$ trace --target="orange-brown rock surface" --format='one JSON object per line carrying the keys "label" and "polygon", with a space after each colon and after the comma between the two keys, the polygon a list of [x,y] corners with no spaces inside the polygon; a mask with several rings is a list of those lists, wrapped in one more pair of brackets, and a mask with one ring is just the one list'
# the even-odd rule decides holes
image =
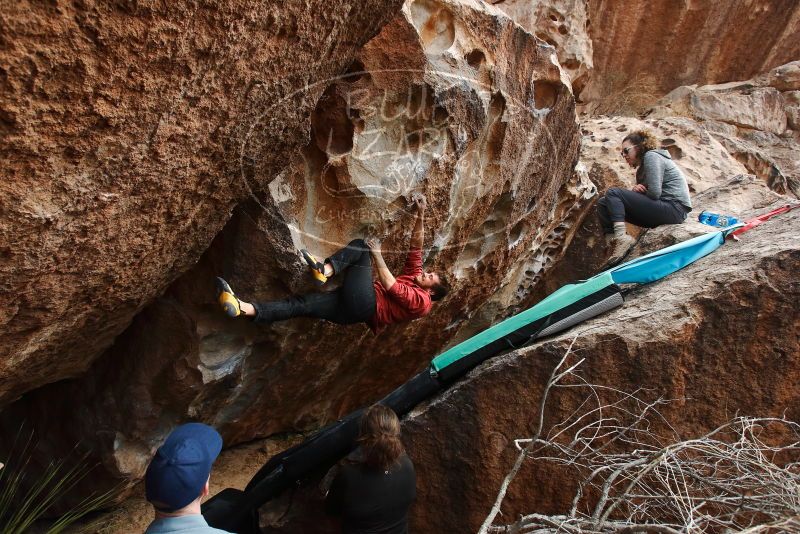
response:
{"label": "orange-brown rock surface", "polygon": [[[444,393],[417,407],[403,421],[403,440],[417,472],[417,500],[411,511],[410,532],[476,532],[489,512],[504,478],[519,454],[513,440],[531,437],[538,421],[540,400],[549,375],[574,339],[570,365],[583,358],[579,373],[590,383],[631,393],[642,388],[649,400],[672,399],[658,409],[673,430],[686,439],[701,435],[729,420],[735,414],[800,418],[800,322],[794,304],[800,296],[796,273],[800,265],[800,217],[796,213],[784,215],[742,235],[741,241],[729,241],[716,251],[673,275],[628,293],[624,307],[579,325],[564,334],[488,360]],[[577,484],[574,471],[550,463],[528,461],[510,487],[498,521],[511,522],[524,513],[558,514],[568,512]],[[322,495],[314,485],[294,495],[294,506],[287,508],[286,498],[266,506],[261,517],[271,532],[336,532],[322,517]],[[698,204],[740,205],[745,217],[766,211],[786,201],[754,177],[744,177],[710,189],[697,196]],[[545,414],[545,430],[568,417],[585,401],[585,392],[567,388],[552,392]],[[651,229],[639,244],[638,255],[689,237],[702,228],[688,224]],[[279,522],[273,517],[288,510]],[[664,426],[654,419],[654,429]]]}
{"label": "orange-brown rock surface", "polygon": [[[475,0],[341,1],[281,5],[235,0],[221,4],[6,3],[0,9],[0,152],[4,160],[0,191],[0,294],[6,303],[0,318],[0,435],[14,435],[23,421],[40,436],[32,471],[80,444],[100,466],[71,496],[138,480],[157,445],[176,423],[197,419],[218,427],[228,445],[292,430],[307,431],[385,394],[421,368],[437,351],[532,303],[562,284],[594,273],[607,261],[592,203],[607,187],[633,184],[633,173],[618,156],[619,140],[632,128],[650,126],[686,173],[697,208],[746,216],[798,194],[800,75],[800,51],[800,7],[792,0],[708,2],[574,0],[479,2]],[[637,291],[627,307],[576,330],[592,376],[623,387],[645,384],[674,396],[684,394],[682,429],[692,433],[720,421],[720,404],[764,415],[797,406],[797,346],[797,216],[786,225],[769,225],[659,285]],[[473,531],[482,518],[513,453],[508,441],[524,435],[549,367],[564,348],[569,334],[491,362],[406,420],[407,442],[420,472],[420,500],[414,511],[415,532]],[[300,319],[263,328],[223,316],[214,302],[213,277],[222,273],[246,301],[277,298],[314,289],[295,250],[304,246],[323,257],[353,237],[381,236],[389,267],[400,268],[410,232],[409,198],[416,192],[428,195],[425,266],[449,274],[455,291],[426,318],[373,336],[363,325],[344,327]],[[557,510],[571,486],[563,474],[529,469],[512,489],[505,512]],[[645,233],[633,253],[644,253],[708,229],[693,222]],[[276,529],[324,531],[311,512],[313,495]],[[574,94],[590,112],[652,111],[644,120],[585,116],[579,130]]]}
{"label": "orange-brown rock surface", "polygon": [[[310,137],[261,194],[256,188],[196,265],[135,317],[130,326],[82,378],[33,391],[1,415],[7,429],[24,413],[35,427],[53,436],[41,448],[69,446],[80,440],[92,447],[105,468],[92,482],[96,487],[116,479],[139,479],[155,447],[174,424],[191,418],[215,425],[229,444],[289,430],[313,428],[376,398],[406,380],[454,335],[458,326],[505,284],[503,274],[520,269],[543,250],[561,251],[565,235],[554,231],[586,208],[595,188],[580,174],[572,173],[578,154],[579,134],[571,88],[550,46],[527,33],[499,11],[479,2],[412,1],[359,52],[346,74],[326,85],[311,115]],[[341,326],[300,319],[265,327],[224,317],[214,302],[213,277],[223,273],[241,298],[248,300],[283,298],[293,292],[314,290],[295,250],[304,246],[323,256],[352,238],[370,234],[384,237],[385,256],[393,268],[401,266],[413,219],[407,208],[411,192],[424,192],[429,200],[426,229],[427,265],[450,275],[455,291],[424,319],[374,335],[363,325]],[[266,113],[252,127],[249,135],[279,121]]]}
{"label": "orange-brown rock surface", "polygon": [[[2,43],[0,47],[0,153],[4,163],[0,185],[0,265],[3,311],[0,320],[0,405],[35,387],[81,373],[130,324],[132,317],[196,262],[250,189],[260,190],[287,164],[293,149],[307,143],[311,111],[325,88],[320,82],[340,73],[352,60],[354,54],[401,6],[397,0],[309,2],[287,6],[247,0],[234,0],[223,4],[66,2],[4,2],[0,8]],[[298,96],[294,91],[307,85],[311,88]]]}
{"label": "orange-brown rock surface", "polygon": [[641,113],[656,100],[680,85],[721,83],[747,78],[800,57],[800,10],[793,0],[726,0],[722,2],[695,2],[666,0],[621,2],[608,0],[547,0],[532,2],[521,0],[489,0],[531,33],[551,44],[572,80],[574,90],[583,111],[594,113]]}
{"label": "orange-brown rock surface", "polygon": [[608,113],[644,111],[654,100],[681,85],[721,83],[746,79],[800,57],[800,4],[791,0],[726,0],[719,2],[656,0],[618,2],[614,0],[588,0],[588,25],[593,51],[593,70],[580,98],[589,104],[588,109]]}
{"label": "orange-brown rock surface", "polygon": [[563,68],[570,77],[575,95],[579,96],[588,80],[593,69],[593,45],[588,28],[590,22],[588,14],[589,7],[587,0],[556,0],[532,2],[525,0],[488,0],[508,15],[517,23],[530,32],[554,47]]}
{"label": "orange-brown rock surface", "polygon": [[[800,377],[800,320],[791,311],[800,295],[796,274],[800,264],[800,249],[794,236],[800,229],[800,217],[790,216],[755,229],[740,242],[727,243],[721,250],[663,281],[644,287],[629,295],[624,308],[580,326],[562,336],[493,360],[470,374],[462,383],[410,416],[403,424],[407,446],[418,473],[418,505],[413,509],[411,528],[417,532],[474,532],[488,514],[501,483],[517,457],[513,439],[530,437],[536,422],[542,391],[551,371],[574,337],[576,357],[585,358],[581,374],[590,382],[631,392],[643,386],[653,395],[675,400],[660,411],[684,438],[698,437],[735,415],[785,416],[796,421],[800,416],[800,393],[795,385]],[[527,462],[511,486],[504,503],[502,521],[511,522],[521,513],[567,513],[575,490],[574,474],[544,462]],[[581,404],[581,394],[555,393],[546,415],[548,426],[565,418]]]}

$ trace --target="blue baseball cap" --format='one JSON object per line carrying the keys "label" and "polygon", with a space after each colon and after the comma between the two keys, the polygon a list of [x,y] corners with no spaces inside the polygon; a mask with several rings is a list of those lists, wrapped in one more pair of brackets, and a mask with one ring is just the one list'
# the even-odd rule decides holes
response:
{"label": "blue baseball cap", "polygon": [[201,423],[187,423],[176,428],[171,432],[162,446],[158,448],[146,471],[145,478],[146,499],[161,511],[168,512],[179,510],[197,499],[209,477],[212,465],[222,449],[222,438],[214,428]]}

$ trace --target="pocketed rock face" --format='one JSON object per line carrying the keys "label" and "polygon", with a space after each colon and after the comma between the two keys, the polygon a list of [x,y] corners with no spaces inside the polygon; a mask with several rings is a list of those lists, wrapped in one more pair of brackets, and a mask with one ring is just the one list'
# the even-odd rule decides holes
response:
{"label": "pocketed rock face", "polygon": [[476,309],[468,314],[468,320],[459,326],[449,345],[462,341],[489,327],[499,319],[505,318],[526,307],[532,295],[538,294],[539,288],[545,280],[549,279],[551,270],[561,264],[564,255],[578,230],[582,228],[582,223],[597,197],[597,188],[590,178],[584,164],[579,162],[573,172],[572,179],[567,186],[566,193],[553,212],[560,214],[558,225],[530,230],[536,232],[534,242],[540,243],[531,253],[515,263],[503,276],[497,291]]}
{"label": "pocketed rock face", "polygon": [[718,185],[734,175],[746,173],[746,168],[725,150],[724,146],[700,124],[688,118],[679,116],[668,116],[661,119],[649,118],[645,120],[623,117],[600,117],[588,119],[581,123],[582,136],[581,159],[589,169],[591,178],[603,193],[610,187],[630,187],[635,184],[635,169],[627,165],[620,152],[623,138],[629,133],[639,130],[649,130],[655,135],[661,147],[667,150],[673,160],[684,172],[690,192],[694,194]]}
{"label": "pocketed rock face", "polygon": [[[380,397],[409,378],[455,334],[455,328],[502,285],[502,276],[545,247],[558,247],[554,231],[595,192],[592,185],[571,172],[578,157],[579,137],[572,94],[551,47],[531,36],[498,11],[480,2],[412,1],[362,50],[346,74],[327,87],[311,115],[310,141],[270,184],[267,193],[245,201],[197,265],[143,312],[83,378],[36,390],[7,410],[0,423],[9,429],[20,412],[31,414],[34,426],[47,432],[50,449],[81,441],[92,446],[104,469],[92,482],[95,488],[115,480],[133,481],[141,477],[151,454],[171,427],[190,418],[216,425],[228,445],[284,431],[311,429]],[[355,236],[384,235],[383,248],[391,269],[400,269],[414,219],[407,209],[412,192],[424,192],[429,200],[426,228],[427,265],[449,275],[455,290],[425,318],[374,336],[362,325],[341,326],[303,318],[262,327],[224,317],[213,300],[212,277],[223,272],[241,298],[252,301],[283,298],[294,292],[314,290],[295,250],[304,246],[323,257]],[[80,421],[73,415],[81,405]]]}
{"label": "pocketed rock face", "polygon": [[[287,163],[291,150],[308,142],[309,115],[324,87],[312,84],[337,74],[349,64],[354,54],[400,7],[398,0],[307,2],[288,7],[247,0],[235,0],[224,4],[127,3],[123,6],[104,2],[56,3],[3,2],[0,12],[3,39],[0,48],[0,123],[3,176],[0,180],[0,272],[3,278],[0,296],[5,304],[0,319],[0,406],[32,388],[81,373],[130,323],[132,317],[194,263],[226,223],[234,206],[246,196],[248,187],[260,191]],[[315,87],[298,100],[291,93],[308,83]]]}
{"label": "pocketed rock face", "polygon": [[671,0],[620,2],[613,0],[588,0],[588,7],[593,53],[594,70],[581,98],[590,104],[588,110],[603,113],[642,112],[655,100],[680,85],[718,83],[745,79],[800,57],[800,4],[792,0],[728,0],[720,2],[675,2]]}
{"label": "pocketed rock face", "polygon": [[[491,509],[501,483],[517,457],[514,439],[530,437],[536,425],[544,384],[574,337],[573,353],[584,359],[580,372],[588,382],[632,392],[645,387],[654,398],[677,399],[659,410],[685,439],[703,434],[736,415],[800,417],[800,393],[795,386],[800,378],[800,319],[796,306],[800,293],[796,274],[800,268],[800,217],[791,213],[744,234],[740,242],[727,242],[718,251],[666,279],[635,290],[620,309],[579,326],[560,336],[489,361],[444,394],[403,420],[404,439],[417,471],[417,504],[413,507],[410,530],[417,532],[475,532]],[[528,461],[510,487],[499,521],[511,522],[523,513],[567,513],[576,487],[575,473],[548,463]],[[585,398],[575,390],[554,391],[545,414],[545,429],[566,418]],[[675,227],[662,227],[650,233],[667,236]]]}
{"label": "pocketed rock face", "polygon": [[593,49],[588,30],[589,22],[587,0],[560,0],[531,2],[527,0],[489,0],[498,8],[507,14],[516,22],[531,33],[554,47],[563,68],[570,77],[576,99],[581,100],[580,93],[590,77],[593,66]]}

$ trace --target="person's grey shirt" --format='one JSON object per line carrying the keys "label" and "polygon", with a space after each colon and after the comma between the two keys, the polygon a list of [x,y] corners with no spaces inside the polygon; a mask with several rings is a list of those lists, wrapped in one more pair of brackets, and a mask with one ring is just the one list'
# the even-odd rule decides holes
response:
{"label": "person's grey shirt", "polygon": [[688,210],[692,210],[692,205],[687,182],[683,173],[673,161],[668,151],[661,149],[645,151],[642,163],[637,170],[637,183],[645,185],[647,189],[646,196],[654,200],[676,201],[684,206]]}
{"label": "person's grey shirt", "polygon": [[199,514],[190,515],[157,519],[152,522],[144,533],[147,534],[231,534],[226,531],[220,530],[209,526],[203,516]]}

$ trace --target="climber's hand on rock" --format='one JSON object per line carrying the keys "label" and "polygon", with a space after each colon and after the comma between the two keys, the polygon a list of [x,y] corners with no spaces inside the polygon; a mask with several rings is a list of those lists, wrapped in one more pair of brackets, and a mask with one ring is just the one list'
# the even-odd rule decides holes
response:
{"label": "climber's hand on rock", "polygon": [[426,198],[424,194],[417,194],[412,197],[412,202],[417,212],[421,212],[425,210],[427,206]]}
{"label": "climber's hand on rock", "polygon": [[646,194],[647,192],[647,187],[643,184],[636,184],[632,189],[632,191],[642,194]]}
{"label": "climber's hand on rock", "polygon": [[375,254],[381,254],[381,243],[379,239],[375,238],[370,238],[366,240],[367,247],[368,246],[371,252]]}

